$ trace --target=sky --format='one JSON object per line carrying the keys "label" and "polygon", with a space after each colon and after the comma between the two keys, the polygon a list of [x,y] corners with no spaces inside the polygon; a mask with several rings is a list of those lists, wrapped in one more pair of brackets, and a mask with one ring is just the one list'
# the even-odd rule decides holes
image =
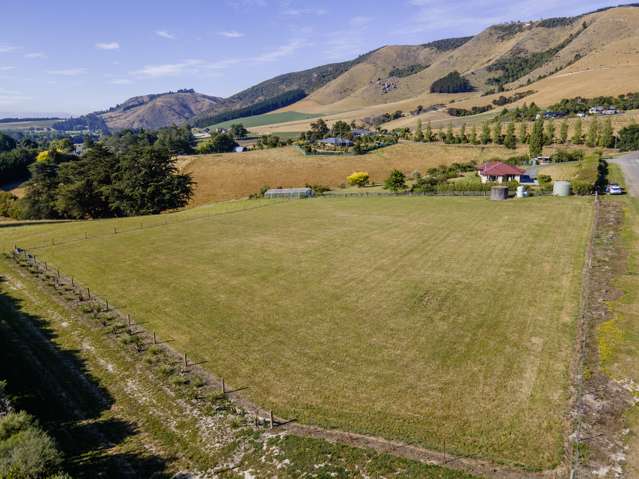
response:
{"label": "sky", "polygon": [[189,88],[209,95],[225,97],[280,74],[350,59],[387,44],[420,44],[444,38],[472,35],[495,23],[573,15],[608,6],[631,2],[586,0],[315,0],[111,0],[102,2],[67,0],[0,0],[0,116],[53,113],[78,115],[111,107],[133,96]]}

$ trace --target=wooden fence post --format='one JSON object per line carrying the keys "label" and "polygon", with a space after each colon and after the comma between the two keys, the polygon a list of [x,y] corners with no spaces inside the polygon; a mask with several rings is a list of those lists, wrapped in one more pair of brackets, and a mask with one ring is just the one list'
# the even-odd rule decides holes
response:
{"label": "wooden fence post", "polygon": [[226,391],[225,382],[224,378],[221,378],[221,384],[222,390],[222,394],[226,394]]}
{"label": "wooden fence post", "polygon": [[157,343],[155,330],[153,333],[153,344],[156,345]]}
{"label": "wooden fence post", "polygon": [[272,412],[272,410],[269,411],[270,426],[271,430],[274,426],[273,410]]}
{"label": "wooden fence post", "polygon": [[187,353],[184,353],[184,366],[187,367],[188,367],[188,364]]}

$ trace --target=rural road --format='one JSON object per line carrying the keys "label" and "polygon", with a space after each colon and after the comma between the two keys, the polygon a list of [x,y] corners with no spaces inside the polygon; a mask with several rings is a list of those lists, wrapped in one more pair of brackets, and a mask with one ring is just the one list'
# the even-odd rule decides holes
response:
{"label": "rural road", "polygon": [[627,192],[630,196],[639,197],[639,151],[629,153],[609,161],[620,166],[623,171],[626,183]]}

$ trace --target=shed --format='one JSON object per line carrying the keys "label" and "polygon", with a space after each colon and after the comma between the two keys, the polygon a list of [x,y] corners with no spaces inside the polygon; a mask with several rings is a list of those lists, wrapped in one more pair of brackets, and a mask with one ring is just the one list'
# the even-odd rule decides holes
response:
{"label": "shed", "polygon": [[269,189],[264,195],[265,198],[270,199],[281,198],[294,199],[309,198],[314,196],[314,191],[310,188],[281,188],[279,189]]}
{"label": "shed", "polygon": [[233,150],[237,153],[241,153],[247,151],[247,148],[243,146],[238,146]]}

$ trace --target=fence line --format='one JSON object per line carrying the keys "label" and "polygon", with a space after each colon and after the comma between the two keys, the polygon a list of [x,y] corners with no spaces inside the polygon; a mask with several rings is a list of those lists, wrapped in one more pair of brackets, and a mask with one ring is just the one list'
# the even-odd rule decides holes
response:
{"label": "fence line", "polygon": [[[247,424],[271,429],[279,428],[295,435],[315,438],[388,454],[424,463],[432,464],[481,476],[490,476],[502,479],[521,479],[535,477],[542,479],[556,478],[561,469],[531,473],[504,465],[472,457],[456,456],[447,452],[445,446],[443,451],[430,450],[417,446],[367,435],[297,423],[296,419],[286,420],[276,416],[272,409],[267,410],[260,407],[241,396],[236,394],[245,388],[232,390],[227,385],[224,378],[216,376],[188,360],[191,356],[187,353],[180,353],[159,339],[155,331],[148,331],[133,321],[130,315],[122,312],[105,298],[101,298],[79,283],[72,277],[65,275],[48,263],[38,260],[36,256],[25,249],[15,246],[10,254],[18,266],[28,268],[29,272],[37,275],[39,280],[53,280],[53,285],[56,291],[69,291],[78,296],[80,304],[98,305],[98,313],[110,313],[116,317],[104,318],[94,314],[94,318],[102,328],[110,327],[108,333],[117,338],[123,332],[136,339],[132,341],[138,353],[142,353],[152,346],[162,348],[174,365],[181,364],[185,368],[179,372],[184,376],[188,374],[203,380],[205,385],[219,392],[218,398],[227,399],[249,414],[250,420]],[[133,353],[126,342],[122,347],[123,351]],[[81,310],[81,317],[88,321],[87,312]],[[63,301],[72,301],[64,296]],[[108,324],[115,321],[116,325]]]}
{"label": "fence line", "polygon": [[576,479],[580,478],[581,458],[581,448],[584,406],[583,407],[585,366],[590,323],[590,316],[588,312],[590,305],[591,282],[594,245],[599,223],[600,209],[600,198],[596,192],[595,196],[592,228],[586,251],[586,259],[582,275],[582,288],[580,302],[580,317],[578,347],[578,355],[576,368],[575,401],[574,407],[575,415],[574,438],[572,442],[570,479]]}
{"label": "fence line", "polygon": [[[168,214],[164,221],[159,216],[151,216],[159,219],[155,224],[144,224],[142,220],[138,223],[131,221],[135,226],[129,228],[125,227],[121,228],[117,227],[108,228],[108,232],[91,234],[85,231],[81,235],[72,239],[57,241],[53,237],[41,243],[35,243],[29,247],[30,251],[34,251],[56,246],[60,246],[73,244],[99,238],[113,236],[119,234],[129,233],[158,228],[171,225],[188,223],[201,220],[231,215],[268,207],[283,203],[284,201],[265,202],[263,204],[215,213],[210,212],[206,214],[194,216],[188,216],[183,219],[173,216],[169,219]],[[115,218],[107,219],[113,221]],[[103,218],[101,221],[108,220]]]}
{"label": "fence line", "polygon": [[[155,331],[149,332],[138,323],[133,322],[130,314],[125,314],[117,308],[106,298],[102,298],[94,293],[87,287],[83,286],[73,277],[64,275],[60,270],[43,261],[39,261],[37,256],[22,248],[15,246],[10,255],[19,267],[26,267],[32,273],[38,276],[41,281],[53,281],[52,285],[56,291],[71,292],[76,295],[80,306],[90,306],[90,311],[81,310],[81,317],[88,319],[87,314],[94,313],[93,319],[103,328],[109,328],[108,333],[117,338],[124,333],[128,334],[132,341],[123,346],[123,350],[127,350],[126,345],[133,344],[137,353],[142,353],[152,346],[162,348],[174,365],[181,364],[184,368],[179,374],[184,375],[188,374],[203,380],[204,384],[220,392],[221,396],[227,399],[229,395],[236,391],[229,389],[224,379],[216,376],[198,367],[199,363],[190,361],[193,356],[187,353],[181,353],[168,346],[165,339],[163,342]],[[275,417],[272,410],[263,410],[250,403],[241,401],[241,405],[246,411],[255,416],[255,425],[267,425],[272,428],[288,422]],[[99,316],[109,312],[109,316]],[[67,297],[62,299],[70,301]]]}

